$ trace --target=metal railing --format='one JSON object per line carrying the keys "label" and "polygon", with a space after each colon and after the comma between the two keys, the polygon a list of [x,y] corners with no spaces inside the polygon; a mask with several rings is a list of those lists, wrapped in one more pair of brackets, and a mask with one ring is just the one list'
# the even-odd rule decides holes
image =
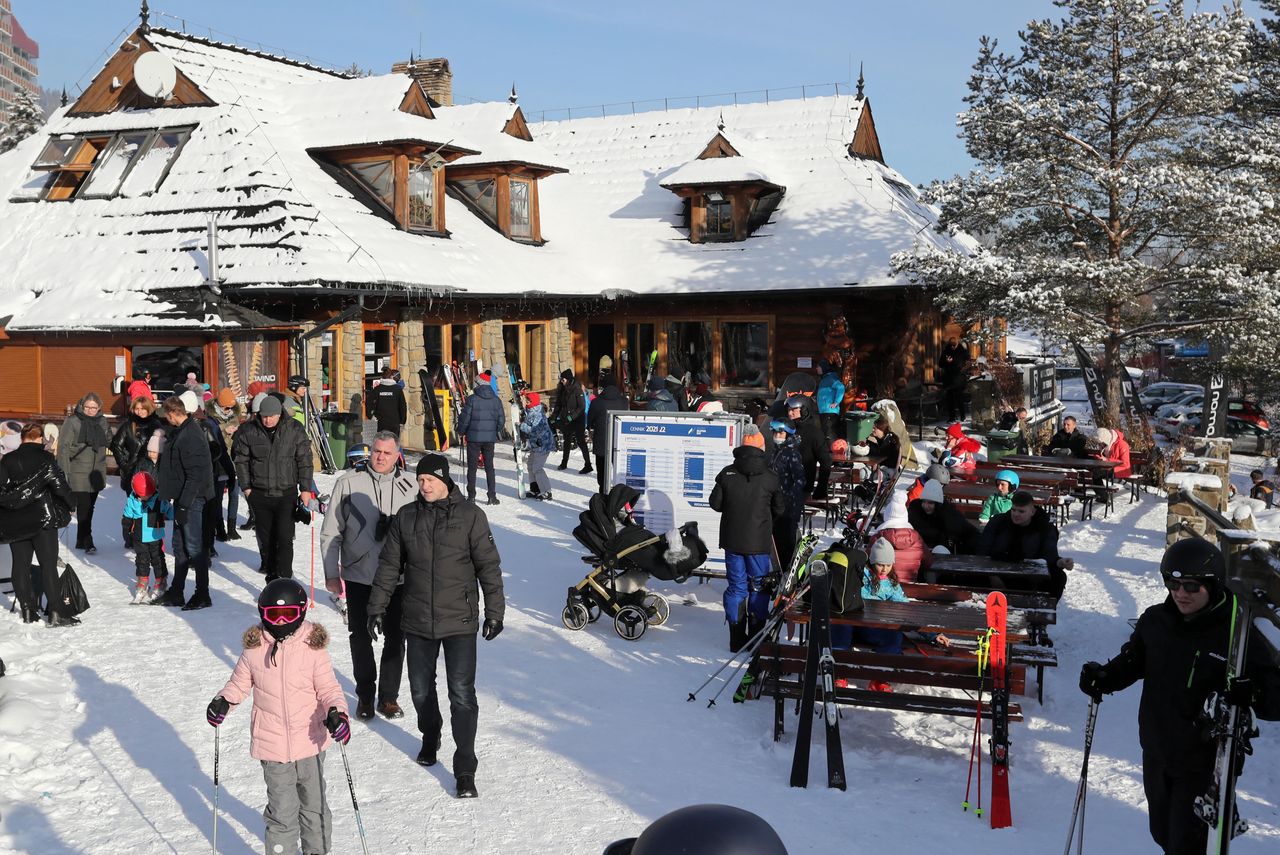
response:
{"label": "metal railing", "polygon": [[746,91],[622,101],[599,105],[525,110],[526,117],[532,122],[562,121],[576,118],[601,117],[690,108],[698,109],[731,106],[748,103],[766,103],[779,100],[840,95],[842,85],[846,93],[852,91],[851,83],[829,83],[807,84]]}

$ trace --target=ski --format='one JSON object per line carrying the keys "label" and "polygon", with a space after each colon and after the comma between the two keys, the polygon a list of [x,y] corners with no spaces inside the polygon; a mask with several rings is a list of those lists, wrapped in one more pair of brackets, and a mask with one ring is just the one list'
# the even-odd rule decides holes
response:
{"label": "ski", "polygon": [[421,386],[423,399],[426,437],[432,438],[435,446],[434,450],[443,451],[448,449],[448,438],[445,431],[438,400],[435,394],[435,382],[431,373],[425,365],[418,372]]}
{"label": "ski", "polygon": [[989,664],[992,685],[990,702],[992,781],[990,809],[991,828],[996,829],[1012,826],[1008,776],[1008,706],[1009,690],[1007,680],[1007,599],[1001,591],[988,594],[986,605],[987,622],[991,640]]}
{"label": "ski", "polygon": [[459,429],[460,422],[465,400],[463,375],[459,364],[455,361],[450,365],[446,365],[444,369],[451,394],[451,404],[453,412],[453,424],[456,448],[458,448],[460,463],[465,461],[464,449],[466,441]]}
{"label": "ski", "polygon": [[508,362],[508,373],[512,390],[512,399],[510,403],[510,414],[513,455],[516,471],[516,481],[517,497],[521,499],[526,498],[528,491],[527,474],[522,457],[522,441],[520,427],[524,419],[525,405],[523,393],[524,383],[519,377],[518,366]]}
{"label": "ski", "polygon": [[811,603],[807,657],[805,667],[797,730],[797,738],[790,778],[790,786],[805,788],[808,783],[812,732],[822,646],[820,627],[829,620],[830,589],[825,562],[812,562],[807,569],[811,588]]}
{"label": "ski", "polygon": [[[818,539],[813,533],[805,533],[797,543],[791,563],[777,585],[777,596],[761,631],[764,642],[775,642],[782,623],[782,616],[800,585],[802,573],[815,549]],[[759,679],[761,665],[758,646],[733,696],[733,703],[740,703],[758,698],[760,691]]]}
{"label": "ski", "polygon": [[617,373],[623,393],[630,399],[632,390],[628,349],[624,348],[619,351],[618,358],[618,362],[616,363]]}
{"label": "ski", "polygon": [[811,614],[811,632],[817,635],[821,650],[818,661],[822,699],[822,713],[824,720],[826,737],[828,788],[846,790],[846,780],[839,724],[840,715],[836,699],[835,676],[835,659],[831,648],[830,615],[830,579],[825,562],[813,562],[822,566],[812,568],[813,600],[815,604]]}
{"label": "ski", "polygon": [[309,437],[315,445],[321,462],[322,470],[327,474],[331,474],[338,468],[332,453],[320,414],[311,401],[311,397],[308,392],[303,401],[304,419]]}

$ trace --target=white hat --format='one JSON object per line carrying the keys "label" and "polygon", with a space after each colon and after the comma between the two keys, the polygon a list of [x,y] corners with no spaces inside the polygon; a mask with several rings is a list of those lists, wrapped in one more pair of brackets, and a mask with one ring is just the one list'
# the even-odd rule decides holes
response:
{"label": "white hat", "polygon": [[189,415],[196,413],[200,407],[200,402],[196,395],[193,391],[189,390],[179,395],[179,400],[183,403],[186,413]]}
{"label": "white hat", "polygon": [[1116,441],[1115,433],[1111,430],[1104,427],[1099,427],[1094,434],[1094,438],[1103,446],[1108,448]]}
{"label": "white hat", "polygon": [[937,503],[943,503],[945,499],[942,486],[938,481],[930,480],[924,484],[920,497],[923,501],[929,501]]}
{"label": "white hat", "polygon": [[883,538],[878,538],[871,547],[870,554],[870,560],[872,564],[879,565],[892,565],[895,561],[896,555],[893,545]]}
{"label": "white hat", "polygon": [[950,555],[951,553],[949,549],[946,546],[939,544],[931,550],[933,554],[940,555]]}
{"label": "white hat", "polygon": [[885,508],[883,521],[879,529],[908,528],[906,491],[895,490]]}

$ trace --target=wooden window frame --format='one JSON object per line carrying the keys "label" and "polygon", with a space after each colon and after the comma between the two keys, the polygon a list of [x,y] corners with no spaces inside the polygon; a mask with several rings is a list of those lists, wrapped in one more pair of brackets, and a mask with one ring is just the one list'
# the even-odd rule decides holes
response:
{"label": "wooden window frame", "polygon": [[[727,391],[758,394],[775,388],[776,315],[733,315],[717,316],[673,315],[655,320],[655,346],[659,354],[657,361],[669,374],[668,325],[672,323],[711,323],[711,383],[709,388],[715,391]],[[719,381],[723,371],[721,323],[765,323],[768,329],[767,376],[765,387],[736,386],[722,385]],[[620,323],[648,323],[647,319],[639,321],[624,320]]]}
{"label": "wooden window frame", "polygon": [[[11,197],[11,201],[69,201],[80,198],[111,199],[119,197],[135,167],[149,153],[157,138],[166,134],[180,134],[182,138],[174,148],[154,187],[138,196],[150,195],[158,190],[195,130],[195,125],[169,128],[137,128],[108,132],[75,134],[67,153],[60,163],[39,159],[31,167],[31,173],[47,172],[50,176],[41,192],[31,197]],[[126,136],[146,135],[144,139],[128,163],[110,192],[87,192],[94,172],[104,162],[103,155],[115,149]],[[50,137],[49,144],[68,135],[57,134]],[[42,157],[48,149],[48,144],[41,152]]]}
{"label": "wooden window frame", "polygon": [[[432,161],[430,157],[411,156],[400,150],[371,147],[348,152],[335,152],[328,155],[328,160],[359,188],[374,204],[391,215],[398,229],[420,235],[446,237],[444,195],[445,189],[443,161]],[[429,163],[432,176],[432,227],[412,226],[410,219],[409,175],[412,171]],[[389,205],[369,183],[361,178],[353,167],[363,164],[389,162],[392,168],[392,201]]]}
{"label": "wooden window frame", "polygon": [[[518,328],[517,345],[517,359],[519,360],[520,376],[527,382],[533,373],[528,362],[530,358],[526,352],[527,326],[537,326],[543,328],[544,342],[544,351],[540,370],[544,380],[549,382],[552,380],[551,365],[552,320],[517,319],[503,322],[503,327],[514,326]],[[554,388],[555,382],[542,388],[530,387],[540,392]],[[504,334],[504,345],[503,358],[506,359]]]}
{"label": "wooden window frame", "polygon": [[[459,198],[478,217],[513,242],[540,246],[545,243],[541,232],[540,217],[539,180],[538,176],[520,168],[504,171],[489,167],[466,167],[453,169],[449,178],[450,182],[469,180],[492,180],[494,185],[496,221],[492,219],[463,193],[460,188],[455,187],[455,198]],[[511,185],[514,181],[527,186],[529,195],[529,235],[516,235],[511,232]]]}

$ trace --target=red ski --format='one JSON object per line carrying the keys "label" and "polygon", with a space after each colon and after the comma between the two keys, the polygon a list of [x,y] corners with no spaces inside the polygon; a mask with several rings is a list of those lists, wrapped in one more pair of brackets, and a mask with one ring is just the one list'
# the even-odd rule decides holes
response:
{"label": "red ski", "polygon": [[988,595],[986,604],[987,624],[991,631],[989,664],[992,680],[992,692],[990,706],[992,733],[990,742],[992,766],[992,787],[990,811],[991,827],[995,829],[1012,826],[1008,776],[1008,729],[1007,636],[1006,632],[1007,600],[1003,593],[993,592]]}

